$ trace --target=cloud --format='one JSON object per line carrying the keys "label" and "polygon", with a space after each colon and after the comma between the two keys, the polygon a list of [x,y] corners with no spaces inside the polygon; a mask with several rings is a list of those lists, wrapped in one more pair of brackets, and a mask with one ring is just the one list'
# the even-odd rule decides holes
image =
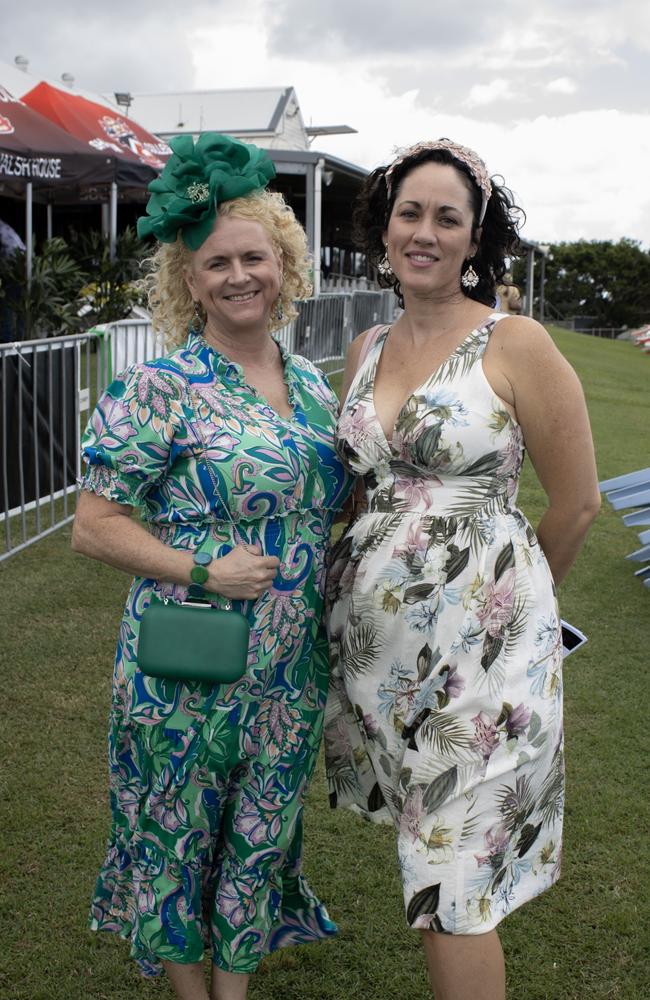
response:
{"label": "cloud", "polygon": [[510,81],[504,78],[497,78],[486,84],[477,84],[473,86],[463,104],[469,108],[491,104],[499,101],[516,99],[518,95],[513,90]]}
{"label": "cloud", "polygon": [[565,94],[569,95],[575,93],[578,89],[575,81],[568,77],[559,77],[550,81],[546,86],[546,90],[552,93]]}
{"label": "cloud", "polygon": [[[458,52],[495,30],[493,12],[477,0],[467,0],[461,5],[422,4],[420,0],[402,0],[398,3],[393,0],[330,0],[326,3],[315,0],[266,0],[266,16],[270,25],[269,38],[270,46],[277,53],[288,57],[303,53],[319,60],[334,53],[369,53],[376,56],[388,53]],[[516,6],[515,0],[503,0],[502,13]]]}
{"label": "cloud", "polygon": [[650,234],[647,226],[650,204],[645,171],[630,171],[630,162],[650,162],[650,114],[630,114],[609,110],[583,112],[557,117],[542,116],[520,124],[503,136],[503,172],[514,186],[528,217],[526,231],[530,237],[545,242],[581,239],[617,239],[627,235],[649,244]]}
{"label": "cloud", "polygon": [[[579,65],[605,62],[616,58],[615,49],[642,36],[645,49],[650,48],[650,11],[644,0],[619,0],[615,5],[608,0],[536,0],[535,4],[524,5],[514,0],[502,0],[497,17],[481,0],[464,0],[463,5],[423,4],[418,0],[344,0],[265,0],[271,50],[281,55],[292,56],[301,51],[318,60],[337,54],[371,54],[380,58],[388,54],[419,53],[460,56],[468,60],[480,53],[495,61],[487,69],[507,65],[508,60],[538,64],[569,56]],[[474,67],[479,68],[484,64],[475,60]]]}
{"label": "cloud", "polygon": [[141,5],[138,9],[128,0],[111,0],[110,4],[87,0],[81,9],[73,0],[60,0],[55,4],[28,4],[0,0],[0,16],[2,23],[2,40],[0,44],[0,58],[11,64],[18,53],[29,59],[29,73],[59,81],[63,72],[71,73],[79,87],[98,91],[168,89],[192,86],[194,70],[192,54],[187,42],[187,21],[204,18],[204,11],[215,10],[228,0],[220,0],[210,5],[196,2],[184,8],[169,0],[160,0],[154,5]]}
{"label": "cloud", "polygon": [[394,147],[444,135],[478,149],[493,173],[501,173],[528,214],[526,236],[543,241],[631,237],[650,245],[650,200],[643,165],[650,162],[650,117],[647,112],[648,52],[650,45],[650,5],[643,0],[538,0],[531,6],[504,0],[497,16],[476,0],[466,0],[461,8],[422,5],[419,0],[328,0],[187,0],[182,7],[172,0],[136,5],[129,0],[86,0],[81,16],[76,0],[37,5],[0,0],[0,17],[3,28],[0,57],[10,62],[18,52],[29,57],[32,71],[57,78],[65,71],[73,73],[79,87],[107,92],[294,85],[305,119],[315,124],[349,123],[360,134],[320,138],[313,147],[370,168],[391,159]]}
{"label": "cloud", "polygon": [[[223,23],[208,31],[196,31],[192,42],[197,68],[196,86],[218,87],[225,76],[232,86],[295,85],[304,117],[315,124],[348,123],[360,131],[355,135],[319,138],[315,148],[369,168],[391,161],[395,147],[407,146],[424,138],[447,136],[477,149],[493,174],[501,174],[528,215],[525,236],[542,242],[586,238],[616,239],[626,235],[650,244],[647,222],[650,198],[642,169],[632,179],[628,164],[650,162],[650,117],[647,113],[597,109],[565,113],[566,95],[557,95],[560,110],[539,114],[532,100],[525,104],[528,115],[513,122],[503,111],[505,99],[455,110],[440,100],[433,109],[423,103],[421,87],[395,89],[387,74],[386,64],[364,59],[342,59],[328,72],[325,86],[322,72],[310,62],[309,54],[297,50],[292,58],[281,57],[268,46],[268,37],[260,21],[251,26],[248,9],[239,24]],[[218,43],[222,54],[217,66],[213,54]],[[242,63],[241,52],[245,37],[247,60]]]}

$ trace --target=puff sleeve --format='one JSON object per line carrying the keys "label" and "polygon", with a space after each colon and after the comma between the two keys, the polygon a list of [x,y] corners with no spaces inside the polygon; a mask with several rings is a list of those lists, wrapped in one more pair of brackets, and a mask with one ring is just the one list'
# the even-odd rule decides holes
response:
{"label": "puff sleeve", "polygon": [[82,456],[87,466],[80,483],[81,487],[116,502],[136,506],[144,506],[148,492],[168,473],[175,437],[183,421],[183,402],[186,390],[182,376],[157,365],[138,364],[128,369],[112,382],[98,401],[82,439]]}

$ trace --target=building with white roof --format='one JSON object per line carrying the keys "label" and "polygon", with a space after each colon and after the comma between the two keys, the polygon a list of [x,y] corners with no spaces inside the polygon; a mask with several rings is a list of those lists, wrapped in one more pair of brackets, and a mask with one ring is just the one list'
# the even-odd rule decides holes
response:
{"label": "building with white roof", "polygon": [[[150,94],[126,94],[104,95],[104,99],[116,101],[134,119],[150,131],[168,141],[181,134],[190,134],[196,137],[207,131],[223,132],[266,149],[275,164],[277,175],[271,187],[281,191],[306,229],[310,248],[315,260],[320,259],[326,276],[344,274],[351,279],[362,266],[360,255],[355,254],[350,231],[351,206],[367,171],[363,168],[324,153],[314,151],[309,147],[315,137],[326,134],[353,133],[354,129],[346,125],[306,126],[293,86],[219,90],[205,90]],[[316,268],[315,285],[319,289],[320,275]]]}
{"label": "building with white roof", "polygon": [[309,149],[310,136],[303,120],[294,87],[261,87],[235,90],[205,90],[152,94],[133,94],[129,113],[154,133],[168,140],[178,134],[190,133],[196,136],[205,131],[224,132],[268,149]]}

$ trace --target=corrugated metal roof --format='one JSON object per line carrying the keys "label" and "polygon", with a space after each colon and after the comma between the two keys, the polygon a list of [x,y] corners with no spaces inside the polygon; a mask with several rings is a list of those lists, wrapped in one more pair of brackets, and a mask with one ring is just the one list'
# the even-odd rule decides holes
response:
{"label": "corrugated metal roof", "polygon": [[152,132],[166,134],[180,132],[197,133],[203,131],[214,131],[242,133],[249,132],[258,134],[266,132],[273,133],[281,120],[283,112],[293,92],[293,88],[274,87],[233,90],[210,90],[152,94],[134,94],[130,114]]}

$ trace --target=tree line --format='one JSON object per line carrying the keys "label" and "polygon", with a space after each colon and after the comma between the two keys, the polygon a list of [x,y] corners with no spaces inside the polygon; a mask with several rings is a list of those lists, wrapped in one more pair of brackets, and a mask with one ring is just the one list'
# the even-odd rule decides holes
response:
{"label": "tree line", "polygon": [[[623,327],[634,328],[650,322],[650,250],[644,250],[638,241],[624,238],[617,242],[609,241],[591,241],[563,242],[550,245],[550,252],[546,259],[545,310],[547,318],[570,319],[579,316],[590,317],[593,327]],[[520,288],[525,286],[526,260],[522,257],[513,266],[513,279]],[[536,286],[534,309],[538,314],[539,290]]]}

